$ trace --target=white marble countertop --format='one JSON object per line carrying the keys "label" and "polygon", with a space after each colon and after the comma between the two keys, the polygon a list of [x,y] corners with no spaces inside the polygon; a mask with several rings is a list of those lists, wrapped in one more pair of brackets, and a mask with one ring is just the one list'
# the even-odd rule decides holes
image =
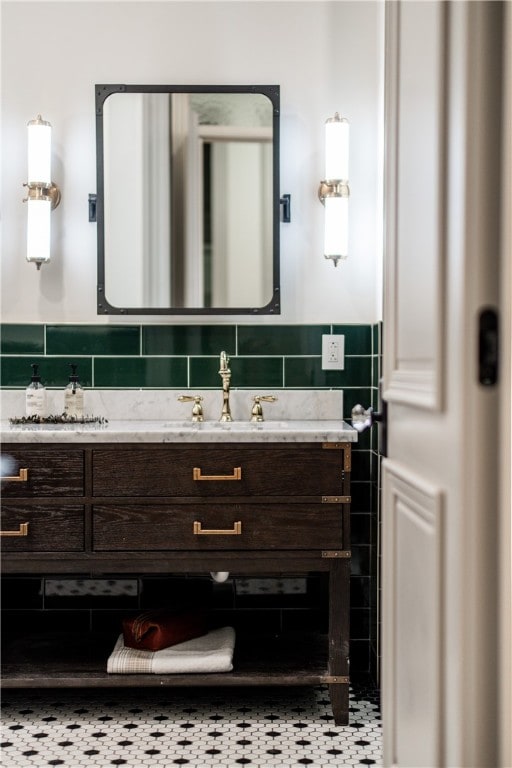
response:
{"label": "white marble countertop", "polygon": [[122,443],[135,442],[168,443],[181,442],[185,443],[272,442],[357,442],[357,431],[343,420],[267,420],[263,422],[237,421],[230,422],[208,421],[196,423],[181,420],[113,420],[105,424],[89,424],[69,425],[53,424],[31,425],[12,425],[7,421],[0,421],[0,435],[3,443],[98,443],[117,442]]}

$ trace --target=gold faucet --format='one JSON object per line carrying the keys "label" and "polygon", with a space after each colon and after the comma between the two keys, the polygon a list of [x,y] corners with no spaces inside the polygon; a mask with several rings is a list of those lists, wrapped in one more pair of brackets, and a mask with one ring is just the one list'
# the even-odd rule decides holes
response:
{"label": "gold faucet", "polygon": [[192,410],[192,422],[202,422],[204,419],[202,405],[203,397],[198,395],[181,395],[177,398],[179,402],[194,402]]}
{"label": "gold faucet", "polygon": [[254,404],[251,411],[251,415],[250,422],[263,422],[264,420],[262,407],[260,402],[273,402],[277,401],[278,397],[271,395],[259,395],[253,397]]}
{"label": "gold faucet", "polygon": [[231,422],[232,420],[230,409],[229,397],[230,389],[231,371],[229,367],[229,358],[224,350],[220,352],[220,367],[219,374],[222,378],[223,400],[222,413],[220,419],[221,422]]}

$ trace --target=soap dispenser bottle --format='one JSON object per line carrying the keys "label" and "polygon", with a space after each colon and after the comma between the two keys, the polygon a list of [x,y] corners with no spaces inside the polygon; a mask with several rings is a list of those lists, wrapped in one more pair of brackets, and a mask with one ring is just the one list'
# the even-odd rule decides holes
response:
{"label": "soap dispenser bottle", "polygon": [[36,416],[42,418],[46,417],[46,390],[41,381],[41,379],[38,373],[38,364],[32,364],[32,375],[31,380],[26,390],[26,416],[29,417]]}
{"label": "soap dispenser bottle", "polygon": [[68,418],[83,419],[84,399],[84,391],[80,383],[76,372],[77,366],[74,364],[70,364],[71,374],[69,378],[69,382],[64,391],[64,413]]}

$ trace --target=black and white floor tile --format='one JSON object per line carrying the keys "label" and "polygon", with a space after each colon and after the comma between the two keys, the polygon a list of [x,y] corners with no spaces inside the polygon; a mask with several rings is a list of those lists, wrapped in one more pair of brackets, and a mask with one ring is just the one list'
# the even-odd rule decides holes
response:
{"label": "black and white floor tile", "polygon": [[316,688],[216,689],[182,689],[63,690],[5,691],[3,695],[1,762],[3,768],[62,766],[66,768],[108,768],[121,765],[127,768],[171,767],[268,768],[287,766],[321,768],[329,766],[382,766],[380,717],[377,691],[370,687],[351,686],[350,725],[338,727],[334,726],[327,690],[321,686]]}

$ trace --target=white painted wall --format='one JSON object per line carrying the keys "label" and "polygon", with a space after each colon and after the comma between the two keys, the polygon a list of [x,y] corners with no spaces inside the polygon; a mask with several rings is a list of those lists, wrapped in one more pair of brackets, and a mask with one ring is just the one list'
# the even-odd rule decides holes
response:
{"label": "white painted wall", "polygon": [[[281,85],[281,192],[292,194],[292,223],[281,225],[282,315],[257,318],[263,323],[370,323],[380,319],[381,223],[381,103],[382,1],[228,2],[59,2],[3,0],[1,7],[2,145],[2,322],[133,322],[137,320],[164,322],[204,322],[204,317],[98,317],[96,313],[96,226],[88,222],[88,194],[96,190],[95,118],[94,83],[277,84]],[[21,203],[26,172],[26,123],[39,113],[53,124],[53,177],[62,189],[62,202],[53,214],[53,260],[39,271],[25,260],[26,207]],[[351,122],[351,158],[350,258],[336,268],[323,258],[322,207],[317,199],[317,187],[323,172],[324,120],[338,110]],[[213,318],[213,322],[235,321],[230,316]],[[251,322],[254,318],[237,316],[235,320]]]}

